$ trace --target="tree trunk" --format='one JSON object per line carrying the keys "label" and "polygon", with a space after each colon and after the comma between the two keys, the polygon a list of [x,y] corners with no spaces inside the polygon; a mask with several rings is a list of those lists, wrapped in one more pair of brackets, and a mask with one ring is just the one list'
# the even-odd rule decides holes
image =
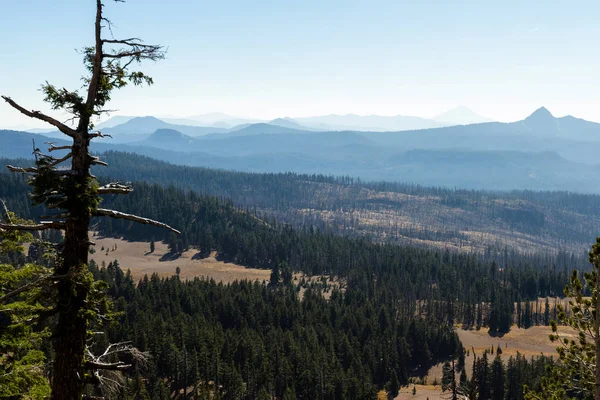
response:
{"label": "tree trunk", "polygon": [[87,192],[89,184],[89,169],[91,160],[88,151],[89,140],[86,132],[79,132],[74,139],[72,154],[72,169],[76,174],[66,179],[72,179],[74,184],[79,185],[79,189],[69,196],[67,210],[70,215],[66,222],[64,246],[61,255],[63,259],[56,271],[57,275],[69,274],[69,278],[59,282],[58,298],[59,314],[58,328],[54,343],[55,358],[52,384],[52,400],[78,400],[82,398],[85,386],[85,371],[83,367],[87,330],[87,324],[84,307],[90,288],[90,284],[87,278],[87,267],[89,247],[88,229],[90,218],[89,204],[90,199],[79,194]]}
{"label": "tree trunk", "polygon": [[597,258],[594,263],[594,267],[596,271],[596,307],[594,319],[594,340],[596,347],[596,385],[594,388],[594,400],[600,400],[600,272]]}

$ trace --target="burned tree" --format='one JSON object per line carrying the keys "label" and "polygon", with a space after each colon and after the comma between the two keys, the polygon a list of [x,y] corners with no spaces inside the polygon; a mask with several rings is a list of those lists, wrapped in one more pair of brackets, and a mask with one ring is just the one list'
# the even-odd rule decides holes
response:
{"label": "burned tree", "polygon": [[[178,231],[164,224],[137,216],[100,208],[101,194],[127,194],[132,188],[117,183],[100,187],[90,171],[91,166],[105,164],[97,157],[90,155],[90,140],[103,137],[102,133],[94,130],[93,119],[104,113],[113,91],[131,83],[135,85],[152,84],[152,79],[142,72],[131,70],[132,66],[146,60],[156,61],[164,58],[165,51],[161,46],[144,44],[139,38],[115,39],[112,35],[111,22],[103,16],[103,0],[95,0],[95,44],[82,50],[87,75],[83,77],[87,89],[82,93],[60,88],[46,82],[41,89],[53,110],[60,110],[71,115],[71,123],[64,123],[39,111],[29,110],[7,96],[1,96],[10,106],[29,117],[49,123],[72,140],[69,146],[55,146],[50,143],[49,155],[34,149],[36,159],[35,166],[30,168],[7,167],[12,171],[27,174],[32,188],[32,201],[57,212],[37,224],[18,224],[7,221],[0,223],[0,236],[12,231],[58,229],[64,231],[64,241],[58,251],[53,274],[30,282],[28,287],[11,292],[15,295],[34,286],[51,285],[55,293],[55,305],[52,309],[57,320],[54,336],[54,357],[52,379],[52,399],[82,399],[86,383],[97,383],[97,370],[119,370],[125,368],[121,362],[111,363],[97,357],[92,357],[86,346],[89,322],[101,314],[103,295],[87,269],[89,251],[91,243],[88,236],[91,217],[104,217],[119,218],[162,227],[179,234]],[[53,157],[50,153],[61,150],[65,155]],[[12,296],[5,295],[0,301],[5,301]],[[108,29],[110,38],[104,35]],[[70,160],[70,168],[64,166]]]}

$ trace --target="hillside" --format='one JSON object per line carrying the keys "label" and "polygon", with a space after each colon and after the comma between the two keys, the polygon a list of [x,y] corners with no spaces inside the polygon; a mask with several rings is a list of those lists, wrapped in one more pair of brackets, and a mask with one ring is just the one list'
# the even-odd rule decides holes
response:
{"label": "hillside", "polygon": [[[364,391],[360,398],[367,398],[390,380],[392,370],[401,384],[406,384],[411,376],[425,375],[431,367],[447,359],[448,354],[463,354],[459,338],[447,321],[456,321],[468,328],[487,326],[492,334],[507,331],[514,317],[513,303],[517,300],[559,295],[573,268],[585,264],[585,258],[566,254],[541,254],[531,255],[500,251],[479,255],[395,245],[381,245],[366,239],[344,237],[307,226],[296,229],[234,206],[229,201],[174,188],[133,182],[135,190],[127,196],[105,196],[101,206],[160,220],[182,230],[178,238],[162,230],[121,220],[93,220],[93,227],[103,236],[147,241],[166,240],[169,250],[168,259],[181,258],[184,267],[192,253],[208,260],[194,265],[210,264],[213,251],[224,261],[255,268],[277,270],[280,274],[269,274],[269,284],[242,281],[223,285],[206,279],[180,280],[180,276],[161,279],[159,275],[145,276],[136,284],[131,274],[123,272],[114,262],[105,263],[119,252],[110,248],[118,241],[107,240],[104,254],[91,255],[102,264],[90,263],[90,269],[110,286],[109,294],[115,301],[115,310],[121,312],[118,323],[108,326],[108,337],[115,341],[130,340],[141,349],[151,351],[155,375],[148,378],[148,385],[164,382],[175,388],[181,388],[180,364],[172,359],[175,351],[179,359],[201,357],[232,368],[222,370],[215,379],[210,371],[199,370],[194,382],[221,379],[226,382],[242,370],[245,380],[267,382],[261,376],[278,376],[284,365],[298,365],[302,358],[302,370],[288,372],[291,390],[308,397],[314,396],[313,386],[301,384],[309,372],[315,378],[321,370],[336,376],[340,393],[354,393],[359,378]],[[50,211],[29,207],[26,194],[29,190],[22,177],[0,173],[0,195],[18,215],[37,217]],[[322,293],[324,285],[294,282],[291,271],[346,279],[344,291],[333,289],[326,300]],[[340,185],[342,181],[324,177],[314,177],[324,183]],[[239,351],[249,351],[242,359],[234,360]],[[435,190],[413,187],[413,193]],[[260,369],[246,368],[249,363],[262,365]],[[517,313],[519,318],[530,317],[531,312]],[[306,285],[301,301],[296,292]],[[269,179],[263,175],[255,175],[253,179]],[[314,361],[314,354],[320,354],[322,359]]]}
{"label": "hillside", "polygon": [[[280,174],[257,174],[173,165],[133,154],[110,152],[101,157],[110,167],[95,167],[94,175],[125,181],[140,181],[175,186],[214,196],[230,198],[235,205],[248,208],[298,227],[307,224],[351,236],[371,236],[386,242],[432,246],[469,251],[507,246],[518,251],[586,251],[600,229],[600,196],[575,194],[567,192],[542,192],[522,191],[500,192],[459,190],[421,187],[416,185],[381,182],[365,182],[350,178],[336,178],[324,175]],[[25,160],[0,160],[2,164],[28,164]],[[556,156],[549,154],[549,163]]]}

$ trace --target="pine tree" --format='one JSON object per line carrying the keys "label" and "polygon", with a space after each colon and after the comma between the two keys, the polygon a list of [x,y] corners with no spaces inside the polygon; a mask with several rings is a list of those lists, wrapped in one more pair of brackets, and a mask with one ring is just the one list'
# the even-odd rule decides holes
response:
{"label": "pine tree", "polygon": [[391,377],[389,387],[389,392],[393,399],[394,398],[398,395],[400,387],[396,371],[393,368],[391,375]]}
{"label": "pine tree", "polygon": [[[113,363],[92,355],[87,347],[88,327],[107,306],[103,283],[95,282],[87,268],[90,242],[88,235],[90,218],[107,216],[167,227],[154,221],[112,210],[99,208],[100,195],[130,193],[131,187],[112,183],[101,188],[90,172],[91,165],[107,165],[89,153],[91,139],[104,137],[101,132],[94,132],[93,119],[105,112],[112,92],[129,84],[152,83],[152,79],[141,72],[129,70],[130,64],[146,60],[158,60],[164,58],[162,46],[146,45],[136,38],[121,40],[103,38],[103,32],[110,22],[104,15],[102,0],[95,0],[94,44],[83,49],[84,63],[89,75],[83,78],[86,88],[85,93],[59,88],[46,82],[41,88],[51,108],[71,114],[76,125],[70,126],[46,114],[23,107],[9,97],[1,96],[9,105],[26,116],[49,123],[72,140],[72,144],[63,146],[50,145],[49,151],[67,152],[62,157],[55,157],[44,154],[38,149],[34,149],[35,167],[27,168],[9,166],[10,171],[27,174],[30,178],[33,202],[60,211],[47,221],[37,224],[0,223],[0,235],[14,231],[40,231],[50,229],[64,230],[65,234],[58,262],[55,263],[53,273],[39,278],[28,289],[37,289],[42,286],[56,294],[54,311],[59,321],[54,328],[52,394],[54,400],[82,398],[86,383],[99,381],[98,370],[123,369],[124,363]],[[71,165],[69,169],[57,168],[70,159]],[[129,348],[112,349],[125,352]]]}
{"label": "pine tree", "polygon": [[[600,400],[600,342],[600,294],[598,290],[600,286],[600,236],[589,253],[589,261],[592,265],[592,271],[583,274],[583,282],[577,270],[572,273],[569,284],[565,289],[565,295],[571,299],[568,303],[571,309],[570,316],[566,313],[564,307],[558,305],[558,319],[561,325],[566,325],[579,333],[576,339],[561,336],[557,322],[552,320],[550,324],[552,331],[549,339],[558,344],[559,363],[552,368],[549,375],[543,379],[541,389],[537,392],[526,390],[526,400],[543,399],[554,400],[572,397],[576,394],[582,398],[592,398],[596,400]],[[591,298],[584,296],[585,284],[591,293]]]}
{"label": "pine tree", "polygon": [[[44,301],[43,292],[22,292],[12,296],[10,295],[28,282],[34,282],[42,276],[49,276],[52,272],[47,268],[32,263],[17,267],[7,264],[0,263],[0,303],[4,306],[0,314],[0,398],[19,398],[44,399],[50,395],[50,386],[44,374],[44,366],[46,358],[41,348],[42,340],[48,336],[49,332],[47,328],[42,330],[34,330],[28,321],[44,317],[51,309],[43,305]],[[24,249],[22,243],[33,239],[32,234],[16,231],[4,232],[0,245],[0,254],[17,253],[23,253]],[[5,222],[23,224],[27,221],[20,220],[13,213],[5,213]],[[9,303],[4,305],[4,300],[9,298],[13,300]]]}
{"label": "pine tree", "polygon": [[490,376],[489,365],[488,361],[487,352],[484,352],[483,356],[477,360],[475,368],[475,372],[472,381],[476,384],[478,392],[478,400],[488,400],[490,392]]}
{"label": "pine tree", "polygon": [[442,391],[445,391],[450,389],[453,382],[454,376],[453,378],[454,373],[451,366],[449,361],[445,361],[442,368],[442,381],[441,385],[442,387]]}
{"label": "pine tree", "polygon": [[505,390],[505,372],[501,357],[498,353],[491,365],[491,385],[490,396],[491,400],[504,400]]}
{"label": "pine tree", "polygon": [[270,277],[269,285],[274,287],[278,286],[281,279],[279,264],[278,264],[273,267],[273,268],[271,272]]}

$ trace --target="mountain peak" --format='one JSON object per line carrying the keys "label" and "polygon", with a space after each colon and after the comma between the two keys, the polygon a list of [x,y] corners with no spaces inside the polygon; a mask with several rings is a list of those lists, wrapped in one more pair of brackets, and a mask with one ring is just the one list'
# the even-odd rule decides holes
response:
{"label": "mountain peak", "polygon": [[193,139],[193,138],[173,129],[158,129],[147,139],[156,141],[175,140],[184,140]]}
{"label": "mountain peak", "polygon": [[288,117],[280,117],[268,122],[271,123],[289,122],[291,122],[295,123],[296,122],[292,119]]}
{"label": "mountain peak", "polygon": [[534,131],[555,132],[559,131],[559,127],[557,123],[557,119],[551,114],[549,110],[544,107],[540,107],[530,115],[523,121],[526,126]]}
{"label": "mountain peak", "polygon": [[527,120],[534,119],[538,120],[547,119],[554,119],[554,117],[548,109],[543,106],[536,110],[529,116],[525,119]]}
{"label": "mountain peak", "polygon": [[472,110],[462,105],[446,111],[433,117],[433,120],[444,124],[457,125],[464,125],[477,123],[492,122],[493,120],[484,116],[479,115]]}
{"label": "mountain peak", "polygon": [[268,124],[288,128],[299,130],[311,130],[311,129],[301,125],[293,119],[288,117],[284,117],[282,118],[280,117],[268,122]]}

